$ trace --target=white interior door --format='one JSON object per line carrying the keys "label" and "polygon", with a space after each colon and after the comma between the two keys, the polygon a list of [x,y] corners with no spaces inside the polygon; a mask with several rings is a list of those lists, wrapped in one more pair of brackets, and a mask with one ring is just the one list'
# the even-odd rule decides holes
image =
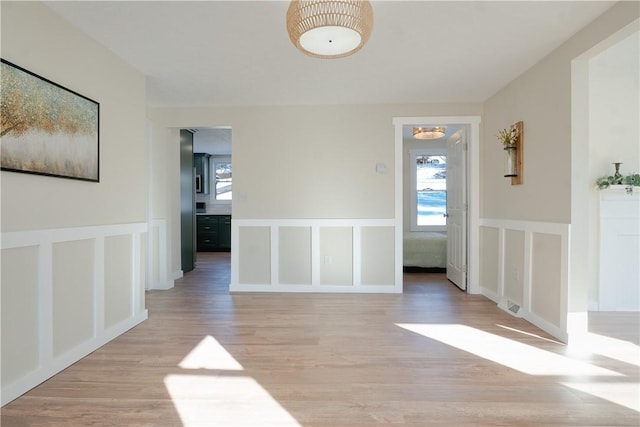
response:
{"label": "white interior door", "polygon": [[466,167],[466,132],[462,131],[450,138],[447,143],[447,168],[446,172],[447,180],[447,263],[446,274],[447,278],[461,289],[466,291],[467,285],[467,232],[466,228],[467,220]]}

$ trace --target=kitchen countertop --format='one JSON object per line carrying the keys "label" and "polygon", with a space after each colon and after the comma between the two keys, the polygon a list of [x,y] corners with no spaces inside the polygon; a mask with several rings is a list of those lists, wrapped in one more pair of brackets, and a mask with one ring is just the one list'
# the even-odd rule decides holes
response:
{"label": "kitchen countertop", "polygon": [[231,210],[230,208],[228,209],[212,209],[208,210],[205,212],[196,212],[196,215],[231,215]]}

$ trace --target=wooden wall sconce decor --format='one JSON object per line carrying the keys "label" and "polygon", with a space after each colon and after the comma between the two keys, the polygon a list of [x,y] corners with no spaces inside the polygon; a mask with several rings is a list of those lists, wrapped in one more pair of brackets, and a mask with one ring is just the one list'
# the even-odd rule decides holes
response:
{"label": "wooden wall sconce decor", "polygon": [[511,178],[511,185],[522,184],[523,170],[523,122],[521,121],[515,123],[508,129],[503,129],[498,132],[497,137],[503,145],[505,153],[505,169],[504,176]]}

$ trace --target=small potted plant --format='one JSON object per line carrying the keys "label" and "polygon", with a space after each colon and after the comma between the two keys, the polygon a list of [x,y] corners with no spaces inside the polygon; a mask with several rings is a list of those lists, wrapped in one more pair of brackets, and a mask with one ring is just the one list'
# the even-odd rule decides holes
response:
{"label": "small potted plant", "polygon": [[504,145],[505,149],[509,147],[515,147],[519,136],[519,131],[517,126],[514,123],[509,129],[505,129],[499,130],[497,136],[500,142]]}
{"label": "small potted plant", "polygon": [[505,167],[505,177],[515,177],[518,175],[517,166],[517,159],[516,155],[518,138],[519,138],[519,130],[516,124],[512,124],[509,129],[502,129],[498,131],[497,138],[502,143],[507,155]]}
{"label": "small potted plant", "polygon": [[622,185],[626,186],[626,192],[630,194],[633,192],[633,187],[640,187],[640,174],[634,173],[626,175],[622,175],[619,170],[622,163],[618,162],[614,163],[615,169],[615,173],[612,175],[603,176],[596,179],[596,185],[598,189],[604,189],[608,188],[613,185]]}

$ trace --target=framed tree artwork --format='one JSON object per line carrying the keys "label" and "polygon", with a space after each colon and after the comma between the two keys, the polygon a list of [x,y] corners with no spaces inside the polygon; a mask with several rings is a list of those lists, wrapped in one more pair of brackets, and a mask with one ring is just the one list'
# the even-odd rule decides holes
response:
{"label": "framed tree artwork", "polygon": [[1,58],[0,83],[0,160],[2,170],[90,181],[99,183],[99,103],[5,60]]}

